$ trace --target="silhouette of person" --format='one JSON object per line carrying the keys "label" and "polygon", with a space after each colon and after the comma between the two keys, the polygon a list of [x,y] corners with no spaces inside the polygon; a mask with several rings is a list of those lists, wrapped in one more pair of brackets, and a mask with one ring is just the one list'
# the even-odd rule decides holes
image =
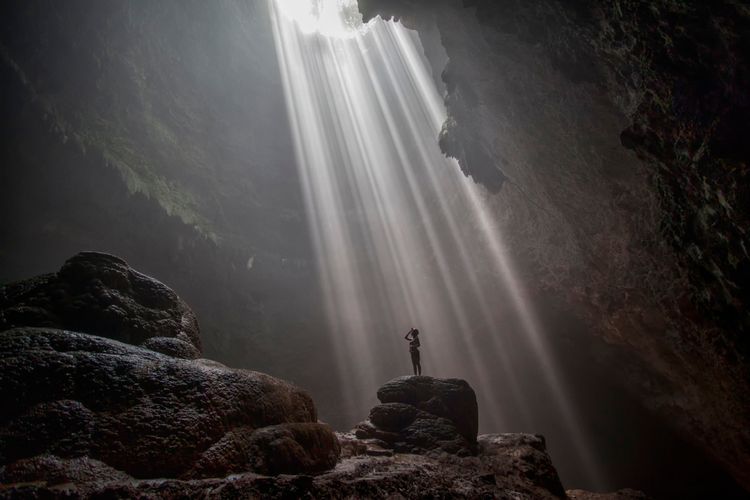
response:
{"label": "silhouette of person", "polygon": [[413,328],[406,334],[405,339],[409,341],[409,349],[414,372],[415,375],[421,375],[420,351],[419,350],[420,345],[419,336],[419,329]]}

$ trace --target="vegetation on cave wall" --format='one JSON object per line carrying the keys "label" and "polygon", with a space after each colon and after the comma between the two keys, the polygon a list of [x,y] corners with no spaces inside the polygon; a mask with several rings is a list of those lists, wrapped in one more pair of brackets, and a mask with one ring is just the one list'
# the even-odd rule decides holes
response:
{"label": "vegetation on cave wall", "polygon": [[[248,239],[234,228],[259,229],[239,220],[244,208],[274,204],[284,198],[269,200],[263,183],[289,177],[289,189],[293,189],[293,163],[278,163],[286,147],[273,128],[285,127],[283,107],[266,15],[261,6],[228,0],[212,6],[201,2],[69,2],[63,10],[46,1],[25,2],[22,6],[6,4],[3,9],[2,59],[5,67],[27,86],[30,96],[63,142],[72,141],[84,152],[100,152],[107,165],[116,169],[131,192],[139,192],[157,201],[167,213],[175,215],[214,240],[237,238]],[[299,208],[290,203],[289,217]]]}

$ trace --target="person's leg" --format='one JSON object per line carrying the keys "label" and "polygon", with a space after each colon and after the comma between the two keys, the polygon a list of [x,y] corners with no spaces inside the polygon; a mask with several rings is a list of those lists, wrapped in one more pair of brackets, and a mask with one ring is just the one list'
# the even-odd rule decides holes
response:
{"label": "person's leg", "polygon": [[411,359],[413,367],[414,375],[418,375],[418,370],[419,362],[418,353],[411,352]]}
{"label": "person's leg", "polygon": [[421,363],[420,354],[417,350],[417,352],[415,356],[415,374],[417,375],[421,375]]}

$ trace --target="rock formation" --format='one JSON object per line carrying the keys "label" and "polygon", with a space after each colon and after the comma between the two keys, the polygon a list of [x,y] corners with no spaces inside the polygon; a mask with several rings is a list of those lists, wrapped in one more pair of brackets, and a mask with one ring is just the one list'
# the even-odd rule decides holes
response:
{"label": "rock formation", "polygon": [[[10,485],[0,489],[0,498],[19,496],[54,498],[106,495],[121,498],[189,498],[194,497],[225,498],[258,498],[271,499],[294,498],[314,499],[323,498],[347,499],[354,498],[376,499],[383,498],[514,498],[547,499],[566,498],[556,474],[538,438],[528,435],[496,435],[479,456],[462,458],[449,455],[438,457],[408,454],[385,456],[354,455],[344,457],[335,470],[317,475],[283,475],[271,477],[249,473],[239,474],[229,478],[216,478],[186,481],[172,480],[124,480],[110,473],[102,476],[105,480],[96,482],[83,481],[54,488],[32,483]],[[86,474],[90,477],[97,464],[87,464]],[[642,497],[623,497],[612,498],[626,500]],[[76,472],[78,478],[85,473]],[[607,496],[596,497],[605,500]]]}
{"label": "rock formation", "polygon": [[386,496],[472,498],[562,498],[566,496],[541,436],[522,434],[477,435],[478,413],[475,391],[464,380],[424,377],[399,377],[382,386],[377,393],[381,402],[355,432],[337,435],[317,420],[315,406],[308,394],[286,382],[258,372],[228,368],[208,359],[185,359],[185,349],[165,349],[153,342],[179,342],[199,349],[199,326],[188,306],[168,287],[130,268],[124,261],[106,254],[84,253],[71,258],[58,273],[4,286],[0,338],[0,482],[0,498],[92,496],[159,498],[206,496],[214,498],[380,498]]}
{"label": "rock formation", "polygon": [[[258,373],[227,369],[207,361],[175,359],[100,337],[52,329],[18,328],[0,333],[0,346],[5,358],[16,361],[2,365],[4,378],[12,376],[1,394],[17,408],[30,408],[15,415],[3,415],[2,443],[4,467],[0,468],[0,498],[43,495],[48,498],[108,495],[119,497],[170,498],[207,495],[213,498],[381,498],[395,495],[401,498],[566,498],[565,492],[545,448],[544,437],[526,434],[496,434],[476,436],[477,410],[474,392],[464,380],[402,377],[385,384],[377,393],[383,403],[371,411],[367,437],[360,440],[362,425],[353,433],[333,435],[325,426],[307,421],[314,416],[314,407],[305,394],[280,381]],[[610,497],[622,500],[644,498],[638,492]],[[336,462],[340,448],[342,459],[333,471],[324,472]],[[296,422],[262,426],[273,421]],[[53,373],[61,382],[52,384]],[[32,406],[28,399],[42,400]]]}
{"label": "rock formation", "polygon": [[378,389],[378,397],[382,404],[374,407],[370,412],[369,419],[358,426],[356,430],[356,437],[364,439],[375,439],[397,452],[404,453],[421,453],[433,450],[437,450],[462,456],[476,454],[477,446],[478,411],[475,393],[465,381],[457,379],[437,379],[425,376],[398,377]]}
{"label": "rock formation", "polygon": [[[290,384],[258,372],[228,368],[213,361],[192,358],[200,345],[198,323],[187,305],[168,287],[130,268],[124,261],[110,255],[86,253],[71,258],[56,275],[44,276],[2,287],[2,327],[15,326],[0,332],[0,397],[4,402],[0,411],[0,482],[46,481],[50,484],[131,478],[186,478],[223,477],[231,473],[250,471],[266,474],[321,472],[334,466],[339,456],[339,444],[329,427],[317,421],[316,409],[309,395]],[[135,346],[113,339],[128,340],[142,345]]]}
{"label": "rock formation", "polygon": [[48,327],[98,335],[178,357],[190,359],[200,357],[201,344],[197,319],[186,303],[179,298],[175,292],[158,281],[131,268],[123,260],[111,255],[93,252],[82,252],[66,261],[58,273],[40,276],[5,286],[0,292],[0,331],[18,326],[31,327]]}

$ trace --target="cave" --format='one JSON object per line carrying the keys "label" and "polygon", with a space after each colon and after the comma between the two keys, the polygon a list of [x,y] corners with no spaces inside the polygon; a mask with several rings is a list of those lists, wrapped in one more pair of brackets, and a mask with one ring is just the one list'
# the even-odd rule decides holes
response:
{"label": "cave", "polygon": [[131,0],[12,0],[0,4],[0,59],[3,133],[0,178],[0,394],[0,498],[95,496],[193,497],[210,490],[215,497],[666,498],[746,498],[750,489],[750,240],[750,175],[750,8],[739,0],[569,0]]}

